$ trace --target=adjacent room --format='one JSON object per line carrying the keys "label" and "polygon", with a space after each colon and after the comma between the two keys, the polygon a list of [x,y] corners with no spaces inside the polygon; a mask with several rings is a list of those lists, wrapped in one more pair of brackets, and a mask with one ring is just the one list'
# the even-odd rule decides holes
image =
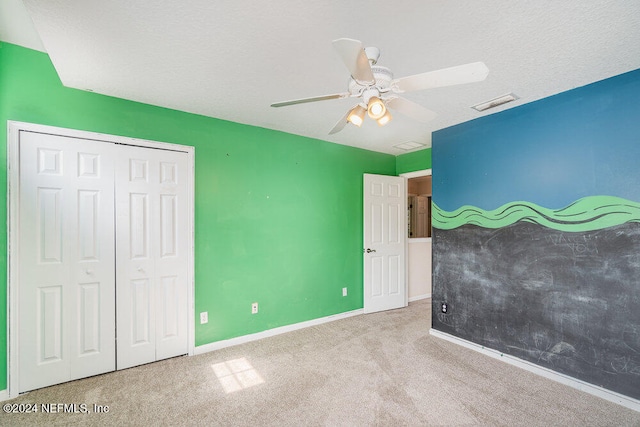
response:
{"label": "adjacent room", "polygon": [[192,0],[184,2],[5,0],[0,7],[0,131],[3,213],[0,309],[0,424],[25,425],[88,422],[111,424],[304,425],[545,425],[552,424],[639,425],[640,417],[640,5],[637,1],[529,2],[323,2],[316,4],[285,0],[262,3]]}

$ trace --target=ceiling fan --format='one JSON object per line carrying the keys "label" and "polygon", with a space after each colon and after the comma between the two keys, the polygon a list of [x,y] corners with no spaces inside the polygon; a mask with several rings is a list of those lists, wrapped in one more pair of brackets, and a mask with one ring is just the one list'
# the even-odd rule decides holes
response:
{"label": "ceiling fan", "polygon": [[387,68],[376,64],[380,53],[376,47],[363,48],[361,41],[345,38],[333,40],[333,45],[351,74],[347,92],[326,95],[274,103],[271,107],[281,107],[305,103],[335,99],[350,98],[360,98],[360,102],[346,113],[328,134],[337,133],[349,123],[361,127],[366,113],[382,127],[392,119],[389,108],[418,121],[427,122],[434,118],[437,114],[422,106],[397,95],[401,93],[481,81],[485,79],[489,70],[483,62],[477,62],[400,78],[394,80],[393,73]]}

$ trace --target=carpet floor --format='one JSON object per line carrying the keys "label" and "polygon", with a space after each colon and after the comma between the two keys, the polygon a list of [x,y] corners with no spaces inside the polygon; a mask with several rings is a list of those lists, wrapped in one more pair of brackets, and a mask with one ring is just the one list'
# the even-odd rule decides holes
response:
{"label": "carpet floor", "polygon": [[37,405],[38,413],[0,413],[0,426],[64,425],[327,426],[640,426],[640,413],[558,383],[430,335],[430,299],[410,303],[407,308],[373,314],[356,316],[192,357],[180,357],[32,391],[2,404]]}

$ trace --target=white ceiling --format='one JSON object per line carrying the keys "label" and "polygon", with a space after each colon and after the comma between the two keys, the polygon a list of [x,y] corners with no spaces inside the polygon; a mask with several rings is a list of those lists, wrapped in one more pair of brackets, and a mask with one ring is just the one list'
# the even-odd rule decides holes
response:
{"label": "white ceiling", "polygon": [[[640,0],[526,1],[411,0],[399,2],[372,0],[326,0],[319,2],[292,0],[249,1],[243,0],[24,0],[29,16],[19,0],[2,0],[0,24],[2,40],[48,52],[64,85],[146,103],[391,154],[404,153],[393,145],[413,141],[430,146],[431,132],[443,128],[640,68]],[[379,65],[390,67],[396,78],[481,60],[491,69],[488,78],[483,82],[406,94],[407,98],[438,113],[438,118],[425,125],[395,114],[391,124],[381,128],[368,119],[360,129],[350,125],[336,135],[327,135],[334,125],[355,102],[347,98],[278,108],[269,107],[274,102],[346,91],[349,73],[332,47],[332,40],[343,37],[353,38],[380,49]],[[521,99],[481,114],[468,107],[513,91]]]}

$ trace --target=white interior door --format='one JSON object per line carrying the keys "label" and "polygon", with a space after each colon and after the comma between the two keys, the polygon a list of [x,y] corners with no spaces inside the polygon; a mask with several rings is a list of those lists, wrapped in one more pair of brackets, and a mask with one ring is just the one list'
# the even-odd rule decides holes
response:
{"label": "white interior door", "polygon": [[370,313],[403,307],[407,305],[405,273],[405,259],[407,224],[407,204],[406,178],[400,177],[364,174],[364,313]]}
{"label": "white interior door", "polygon": [[117,220],[116,224],[117,270],[117,337],[118,343],[117,368],[120,369],[188,353],[187,321],[188,314],[188,289],[189,223],[188,218],[187,175],[189,171],[189,157],[185,153],[129,147],[119,158],[116,168],[116,202]]}
{"label": "white interior door", "polygon": [[114,205],[113,155],[111,145],[92,141],[21,131],[19,143],[20,185],[19,190],[20,217],[19,221],[18,314],[19,330],[19,392],[115,370],[115,340]]}

